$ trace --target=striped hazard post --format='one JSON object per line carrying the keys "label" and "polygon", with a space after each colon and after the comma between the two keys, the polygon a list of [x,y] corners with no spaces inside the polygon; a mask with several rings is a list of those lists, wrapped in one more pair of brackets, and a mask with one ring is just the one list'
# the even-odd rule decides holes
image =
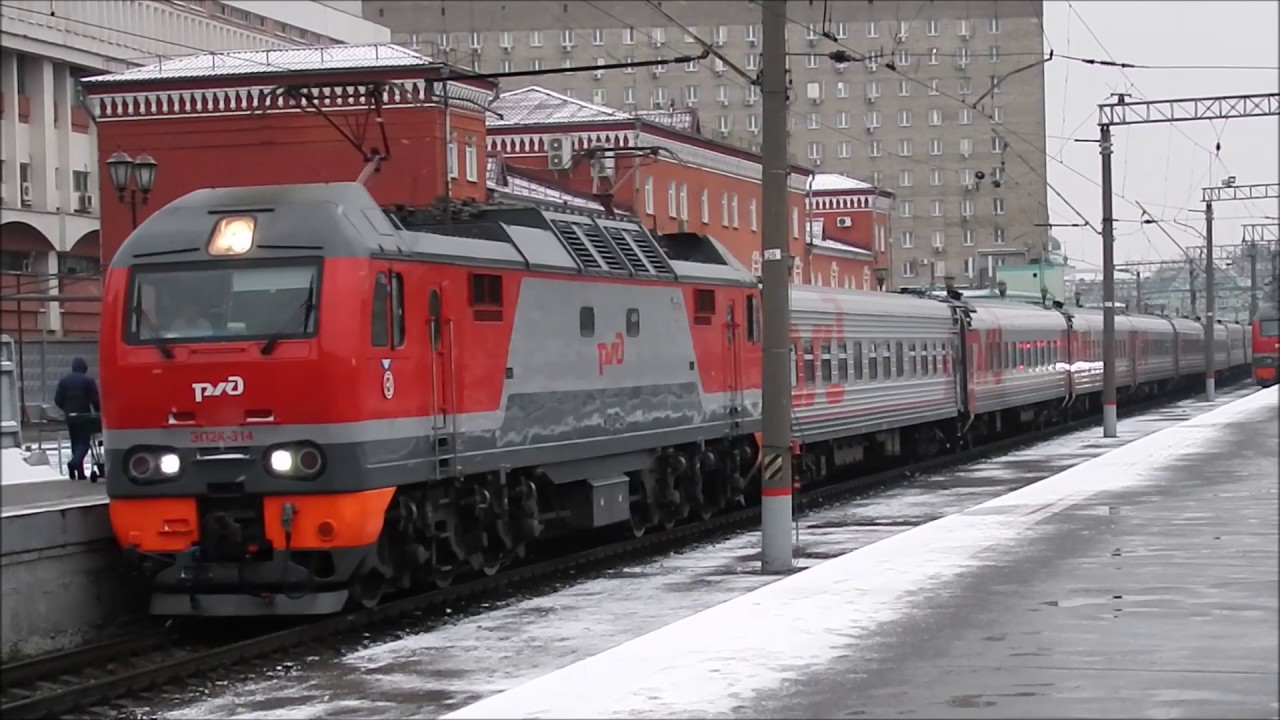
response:
{"label": "striped hazard post", "polygon": [[762,471],[762,496],[767,497],[778,497],[790,495],[792,491],[790,484],[782,481],[783,466],[785,461],[784,455],[771,452],[764,460]]}

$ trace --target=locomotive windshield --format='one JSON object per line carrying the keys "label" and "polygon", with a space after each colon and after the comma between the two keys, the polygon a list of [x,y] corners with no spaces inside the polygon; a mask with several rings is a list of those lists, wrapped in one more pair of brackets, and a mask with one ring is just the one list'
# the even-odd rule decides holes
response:
{"label": "locomotive windshield", "polygon": [[143,268],[135,269],[129,305],[124,314],[129,339],[138,342],[203,342],[274,337],[278,339],[305,337],[315,333],[316,315],[314,308],[319,270],[318,264],[258,265],[202,263],[198,266]]}
{"label": "locomotive windshield", "polygon": [[1262,319],[1259,323],[1261,336],[1266,337],[1275,337],[1280,336],[1280,319]]}

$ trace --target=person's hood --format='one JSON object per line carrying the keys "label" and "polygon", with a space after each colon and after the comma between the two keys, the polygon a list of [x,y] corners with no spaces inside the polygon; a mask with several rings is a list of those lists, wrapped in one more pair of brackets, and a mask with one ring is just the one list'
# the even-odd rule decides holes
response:
{"label": "person's hood", "polygon": [[88,369],[87,363],[83,358],[77,357],[73,359],[71,367],[72,371],[78,373],[87,373]]}

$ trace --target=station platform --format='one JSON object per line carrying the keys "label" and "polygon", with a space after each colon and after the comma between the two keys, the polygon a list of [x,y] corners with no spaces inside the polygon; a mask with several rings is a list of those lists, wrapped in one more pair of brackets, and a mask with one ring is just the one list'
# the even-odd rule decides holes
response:
{"label": "station platform", "polygon": [[0,485],[0,571],[3,575],[0,633],[5,657],[33,655],[67,648],[109,634],[120,621],[136,617],[146,607],[137,603],[120,582],[119,553],[110,527],[105,482],[72,481],[49,466],[27,466],[14,449],[6,449]]}
{"label": "station platform", "polygon": [[446,718],[587,717],[1198,717],[1275,718],[1279,712],[1277,527],[1280,519],[1276,477],[1280,474],[1279,389],[1270,387],[1129,443],[1032,485],[885,539],[779,580],[450,713]]}

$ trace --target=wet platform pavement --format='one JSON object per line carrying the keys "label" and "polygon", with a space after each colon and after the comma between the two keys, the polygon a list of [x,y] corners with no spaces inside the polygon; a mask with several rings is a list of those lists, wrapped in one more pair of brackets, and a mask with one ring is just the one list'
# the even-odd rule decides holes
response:
{"label": "wet platform pavement", "polygon": [[[1195,516],[1176,504],[1161,511],[1173,519],[1149,519],[1140,509],[1155,501],[1140,494],[1043,520],[1045,529],[1011,558],[970,568],[942,593],[920,591],[922,605],[822,665],[809,665],[768,694],[749,693],[752,683],[714,707],[687,705],[669,712],[657,705],[619,709],[629,716],[921,717],[1062,716],[1133,714],[1087,705],[1118,693],[1093,681],[1068,681],[1064,669],[1084,664],[1116,686],[1145,668],[1174,678],[1158,644],[1170,631],[1148,619],[1168,603],[1184,603],[1174,591],[1188,586],[1186,576],[1162,581],[1154,575],[1168,554],[1206,552],[1199,525],[1171,546],[1120,537],[1154,524],[1185,524]],[[157,703],[146,712],[175,717],[433,717],[522,689],[687,618],[777,581],[758,574],[758,532],[695,547],[659,560],[603,573],[533,597],[468,609],[452,622],[371,641],[368,647],[340,656],[304,658],[262,681],[209,688]],[[921,478],[905,486],[805,516],[800,522],[801,567],[811,567],[1020,488],[1210,409],[1194,400],[1120,423],[1120,438],[1103,440],[1095,427],[1000,458]],[[1236,590],[1245,595],[1269,586],[1271,604],[1252,619],[1227,611],[1231,623],[1251,625],[1250,642],[1270,640],[1270,665],[1230,671],[1246,693],[1259,676],[1275,692],[1275,423],[1263,431],[1271,440],[1269,477],[1273,493],[1247,503],[1270,533],[1271,556],[1248,558],[1248,572]],[[1219,630],[1223,609],[1204,606],[1204,619],[1178,621],[1216,634],[1203,642],[1246,645]],[[1089,656],[1089,647],[1117,636],[1131,638],[1132,655],[1117,664],[1102,651]],[[676,642],[659,655],[615,677],[620,680],[686,654]],[[605,706],[561,707],[549,716],[604,716]],[[1237,511],[1215,535],[1231,538],[1248,526]],[[1197,686],[1171,679],[1169,702],[1179,701],[1176,691]],[[1219,407],[1252,391],[1233,390],[1219,396]],[[772,652],[785,660],[789,640],[781,638]],[[755,624],[743,617],[737,632],[750,633]],[[1227,572],[1222,558],[1209,558],[1218,572]],[[605,679],[596,683],[601,693],[617,685]],[[1240,651],[1232,659],[1244,664],[1253,655]],[[1053,618],[1070,620],[1076,625],[1051,625]],[[1058,699],[1081,696],[1079,707]],[[1183,502],[1204,505],[1193,492]],[[486,716],[481,702],[472,717]],[[495,712],[493,718],[526,714]]]}

